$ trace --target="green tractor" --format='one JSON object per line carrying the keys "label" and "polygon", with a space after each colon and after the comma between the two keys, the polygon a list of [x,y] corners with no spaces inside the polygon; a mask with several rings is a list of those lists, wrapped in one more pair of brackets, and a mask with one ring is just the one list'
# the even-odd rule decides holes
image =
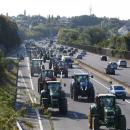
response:
{"label": "green tractor", "polygon": [[116,106],[115,97],[113,94],[98,94],[100,95],[96,96],[95,102],[96,103],[91,105],[89,114],[88,118],[89,122],[89,128],[95,130],[100,130],[100,126],[106,126],[108,128],[112,128],[120,130],[126,130],[126,119],[124,115],[123,116],[120,108],[117,104]]}
{"label": "green tractor", "polygon": [[[66,96],[64,92],[61,88],[61,83],[58,81],[48,81],[47,80],[46,85],[42,91],[41,92],[40,103],[43,108],[44,109],[48,109],[49,107],[54,108],[58,108],[60,113],[60,114],[65,115],[67,114],[68,109],[67,100]],[[65,87],[65,84],[64,85]]]}

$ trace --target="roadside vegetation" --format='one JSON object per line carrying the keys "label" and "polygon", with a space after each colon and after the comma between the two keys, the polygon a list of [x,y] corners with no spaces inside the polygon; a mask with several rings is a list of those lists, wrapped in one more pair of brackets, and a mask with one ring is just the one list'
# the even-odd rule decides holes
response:
{"label": "roadside vegetation", "polygon": [[109,32],[105,29],[102,29],[97,27],[93,27],[93,28],[82,29],[81,31],[81,29],[73,28],[74,29],[70,28],[68,29],[64,28],[60,29],[58,35],[58,43],[62,44],[71,45],[88,45],[97,47],[106,48],[115,49],[119,50],[130,51],[130,33],[129,33],[125,36],[110,36]]}
{"label": "roadside vegetation", "polygon": [[1,50],[5,51],[3,52],[7,52],[9,51],[13,48],[14,48],[18,47],[21,42],[20,36],[19,36],[17,24],[11,20],[10,19],[10,18],[3,15],[0,15],[0,46]]}
{"label": "roadside vegetation", "polygon": [[[0,73],[1,80],[0,81],[0,129],[3,130],[16,130],[16,119],[19,113],[15,112],[14,105],[15,105],[16,89],[17,70],[18,62],[16,61],[9,61],[5,60],[2,56],[0,59],[0,63],[2,70]],[[7,70],[7,66],[8,64],[12,64],[13,66],[13,70],[9,71]]]}

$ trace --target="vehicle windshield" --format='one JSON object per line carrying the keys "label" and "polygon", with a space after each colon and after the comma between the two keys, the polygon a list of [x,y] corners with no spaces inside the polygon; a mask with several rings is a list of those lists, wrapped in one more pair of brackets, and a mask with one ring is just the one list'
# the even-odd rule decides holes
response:
{"label": "vehicle windshield", "polygon": [[53,78],[54,76],[53,75],[53,71],[51,70],[44,70],[46,71],[42,71],[41,75],[42,77],[46,77]]}
{"label": "vehicle windshield", "polygon": [[125,89],[121,86],[114,86],[114,89],[117,90],[123,90]]}
{"label": "vehicle windshield", "polygon": [[65,62],[70,63],[72,63],[72,59],[71,58],[67,58],[66,57]]}
{"label": "vehicle windshield", "polygon": [[77,81],[80,82],[84,82],[89,80],[89,76],[87,75],[80,75],[76,76]]}
{"label": "vehicle windshield", "polygon": [[58,91],[60,89],[61,85],[60,83],[49,83],[48,85],[48,89],[52,91]]}
{"label": "vehicle windshield", "polygon": [[32,60],[32,65],[33,67],[37,67],[41,65],[41,61],[39,60]]}
{"label": "vehicle windshield", "polygon": [[114,98],[112,97],[100,97],[100,105],[104,107],[112,107],[114,104]]}

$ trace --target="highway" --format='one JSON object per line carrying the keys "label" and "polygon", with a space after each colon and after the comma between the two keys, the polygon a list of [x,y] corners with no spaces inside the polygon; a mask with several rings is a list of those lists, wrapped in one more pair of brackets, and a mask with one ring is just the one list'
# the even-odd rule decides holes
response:
{"label": "highway", "polygon": [[[70,84],[72,80],[71,76],[76,70],[76,72],[81,71],[86,71],[81,69],[79,69],[76,65],[73,69],[69,69],[69,78],[63,78],[63,83],[66,83],[66,87],[63,87],[66,93],[68,101],[68,114],[65,116],[61,116],[56,110],[50,109],[49,110],[52,114],[51,120],[48,120],[43,114],[38,111],[38,108],[34,108],[28,107],[29,112],[27,117],[20,119],[22,120],[26,120],[33,124],[34,126],[33,130],[51,130],[49,129],[56,130],[89,130],[88,125],[88,116],[89,108],[92,103],[88,103],[85,99],[82,99],[76,102],[71,99],[70,98]],[[30,74],[30,70],[29,59],[25,49],[23,45],[23,53],[25,53],[25,60],[20,62],[18,82],[18,93],[17,100],[19,104],[24,103],[29,100],[33,103],[35,103],[39,104],[39,95],[37,91],[37,82],[38,78],[36,77],[31,77]],[[130,98],[128,93],[128,97],[127,101],[117,100],[117,104],[121,107],[122,111],[122,113],[126,116],[127,122],[127,130],[130,130],[130,122]],[[96,91],[96,94],[102,93],[106,93],[108,92],[107,88],[108,88],[110,84],[100,79],[94,75],[94,78],[92,79],[91,80],[93,84]],[[99,69],[100,67],[100,58],[95,56],[94,57],[92,61],[92,56],[88,54],[85,58],[85,62],[94,64],[95,62],[96,63],[97,67],[99,62]],[[46,69],[48,67],[48,63],[46,63],[45,65]],[[105,67],[105,63],[101,64]],[[25,130],[29,130],[26,127]]]}
{"label": "highway", "polygon": [[[110,58],[108,58],[108,61],[101,61],[100,59],[100,55],[95,54],[87,52],[87,55],[84,57],[83,58],[81,61],[93,67],[94,68],[99,69],[97,70],[101,70],[100,71],[105,73],[105,69],[107,66],[107,64],[111,61],[116,61]],[[129,86],[130,86],[130,65],[128,61],[128,67],[126,68],[120,68],[120,67],[116,70],[116,74],[115,75],[111,75],[111,77],[115,77],[114,78],[119,80],[125,83]]]}

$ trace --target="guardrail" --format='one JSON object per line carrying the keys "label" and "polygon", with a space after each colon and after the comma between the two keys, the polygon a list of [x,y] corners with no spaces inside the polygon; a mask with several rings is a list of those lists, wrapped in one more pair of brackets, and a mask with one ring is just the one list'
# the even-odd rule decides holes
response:
{"label": "guardrail", "polygon": [[19,130],[23,130],[23,129],[18,121],[17,120],[16,124]]}
{"label": "guardrail", "polygon": [[87,64],[79,60],[77,60],[77,61],[79,65],[80,66],[84,68],[85,70],[86,68],[86,67],[92,70],[94,74],[94,70],[96,73],[95,74],[99,77],[105,81],[110,82],[110,81],[114,81],[125,86],[128,91],[130,92],[130,86],[122,81],[119,80],[115,78],[105,74],[105,73]]}

